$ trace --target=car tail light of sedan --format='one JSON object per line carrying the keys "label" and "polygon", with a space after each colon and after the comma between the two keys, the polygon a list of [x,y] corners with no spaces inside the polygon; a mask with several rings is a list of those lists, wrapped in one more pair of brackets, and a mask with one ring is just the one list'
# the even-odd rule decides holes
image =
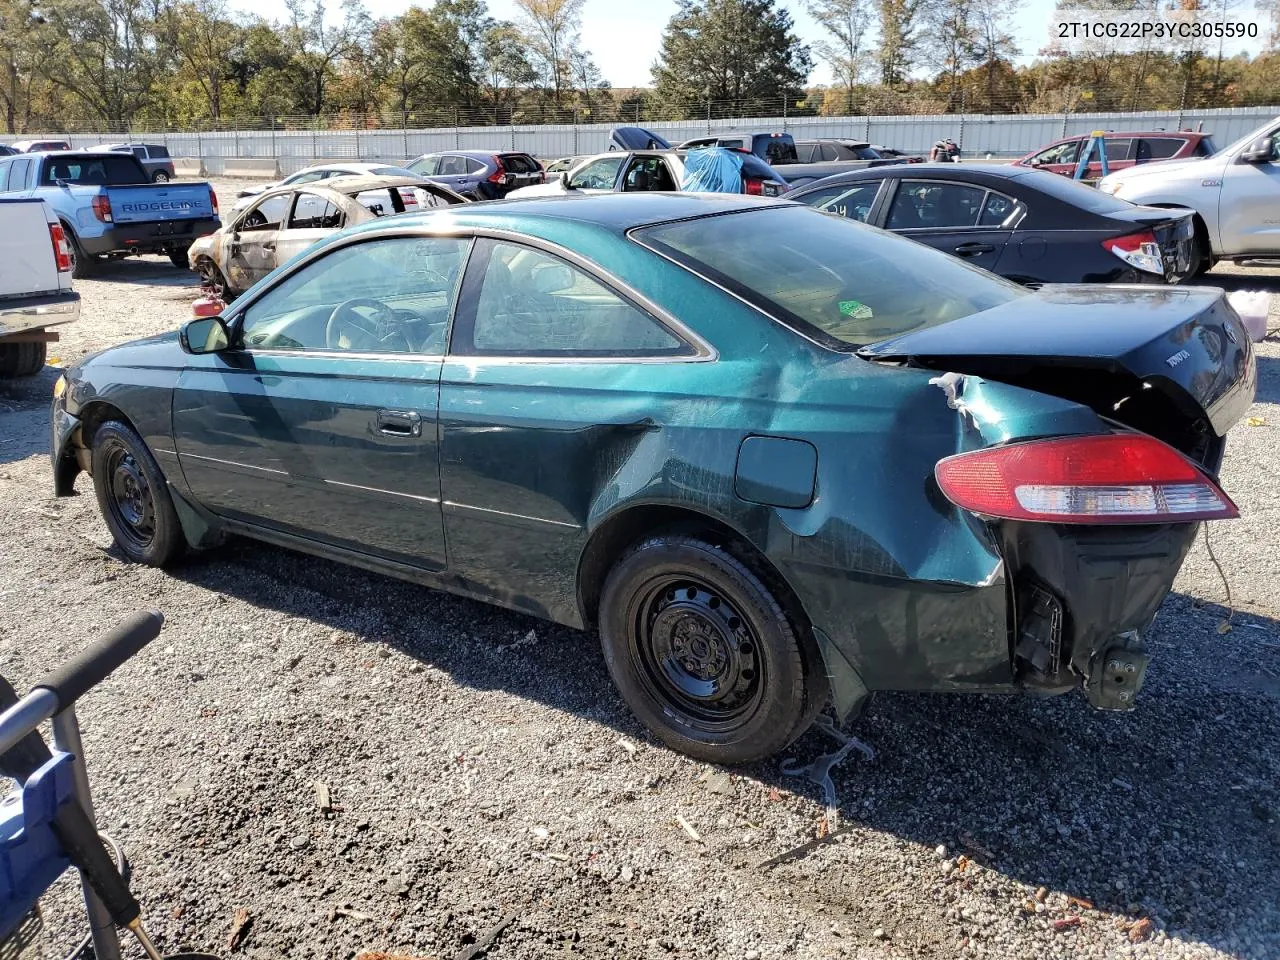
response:
{"label": "car tail light of sedan", "polygon": [[1104,248],[1137,269],[1164,276],[1165,271],[1163,260],[1160,249],[1153,232],[1149,230],[1106,240],[1101,243]]}
{"label": "car tail light of sedan", "polygon": [[776,197],[784,193],[789,188],[774,181],[753,177],[743,177],[744,191],[748,195]]}
{"label": "car tail light of sedan", "polygon": [[500,157],[494,157],[493,161],[496,165],[496,171],[487,178],[488,182],[498,185],[507,185],[514,182],[514,178],[507,172],[502,162]]}
{"label": "car tail light of sedan", "polygon": [[55,255],[58,273],[72,271],[72,260],[70,248],[65,232],[60,223],[50,223],[49,232]]}
{"label": "car tail light of sedan", "polygon": [[1198,465],[1165,443],[1144,434],[1118,433],[1024,442],[950,456],[937,463],[934,474],[943,493],[954,504],[979,515],[1003,519],[1071,524],[1128,524],[1181,522],[1238,517],[1236,505]]}
{"label": "car tail light of sedan", "polygon": [[210,195],[210,201],[213,214],[215,216],[219,216],[219,206],[217,194],[211,186],[209,191]]}

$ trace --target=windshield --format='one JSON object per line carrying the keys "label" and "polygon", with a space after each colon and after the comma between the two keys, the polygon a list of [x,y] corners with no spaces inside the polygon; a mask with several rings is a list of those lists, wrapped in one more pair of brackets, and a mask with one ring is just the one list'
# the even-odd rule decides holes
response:
{"label": "windshield", "polygon": [[150,179],[145,173],[136,159],[130,154],[112,154],[108,155],[68,156],[52,156],[45,162],[41,179],[41,185],[51,185],[59,181],[73,184],[94,185],[128,185],[149,183]]}
{"label": "windshield", "polygon": [[914,241],[801,206],[783,205],[651,226],[632,232],[638,241],[738,295],[797,330],[833,349],[848,350],[978,313],[1027,294],[1027,290]]}
{"label": "windshield", "polygon": [[421,175],[416,172],[405,168],[392,166],[386,166],[384,167],[377,167],[370,170],[370,174],[381,176],[398,176],[417,177]]}
{"label": "windshield", "polygon": [[1232,154],[1241,151],[1258,139],[1267,136],[1275,136],[1280,133],[1280,127],[1274,120],[1231,143],[1216,152],[1213,156]]}

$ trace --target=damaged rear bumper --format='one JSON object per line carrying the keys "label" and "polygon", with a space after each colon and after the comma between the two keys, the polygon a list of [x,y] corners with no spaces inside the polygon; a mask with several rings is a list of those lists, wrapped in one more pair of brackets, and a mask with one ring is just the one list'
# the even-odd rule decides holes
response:
{"label": "damaged rear bumper", "polygon": [[1026,689],[1060,693],[1081,686],[1093,707],[1110,710],[1132,710],[1149,661],[1142,640],[1166,596],[1199,528],[1199,524],[1098,528],[1068,528],[1051,524],[1013,523],[1002,525],[1003,548],[1014,593],[1014,664],[1016,681]]}

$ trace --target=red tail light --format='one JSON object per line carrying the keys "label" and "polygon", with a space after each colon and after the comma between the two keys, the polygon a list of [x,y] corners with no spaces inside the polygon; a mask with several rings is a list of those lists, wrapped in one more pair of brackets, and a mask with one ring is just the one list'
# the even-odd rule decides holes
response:
{"label": "red tail light", "polygon": [[219,216],[219,205],[217,195],[213,188],[210,186],[210,201],[213,214],[215,216]]}
{"label": "red tail light", "polygon": [[72,270],[72,261],[70,247],[63,227],[58,223],[50,223],[49,232],[55,255],[58,272],[68,272]]}
{"label": "red tail light", "polygon": [[1106,240],[1101,243],[1104,248],[1137,269],[1161,275],[1165,273],[1162,255],[1154,234],[1151,230],[1145,230],[1140,232]]}
{"label": "red tail light", "polygon": [[109,199],[104,195],[99,194],[93,197],[91,203],[92,209],[95,216],[99,221],[107,223],[113,222],[113,216]]}
{"label": "red tail light", "polygon": [[1003,519],[1079,524],[1116,524],[1161,523],[1236,518],[1239,510],[1202,468],[1168,445],[1144,434],[1119,433],[1025,442],[946,457],[937,464],[934,472],[941,490],[952,503],[976,514]]}
{"label": "red tail light", "polygon": [[487,178],[488,182],[498,185],[503,185],[509,182],[508,174],[503,165],[500,157],[494,157],[493,159],[496,166],[496,171]]}
{"label": "red tail light", "polygon": [[756,196],[764,196],[764,188],[763,190],[764,181],[757,178],[744,178],[744,183],[745,193]]}

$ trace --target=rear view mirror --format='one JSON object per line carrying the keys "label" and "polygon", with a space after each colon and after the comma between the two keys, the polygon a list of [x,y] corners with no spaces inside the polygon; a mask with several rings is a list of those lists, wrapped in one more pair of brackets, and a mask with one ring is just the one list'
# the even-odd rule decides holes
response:
{"label": "rear view mirror", "polygon": [[205,354],[221,352],[229,348],[230,338],[228,328],[220,316],[198,318],[188,322],[180,329],[179,336],[182,349],[191,354]]}
{"label": "rear view mirror", "polygon": [[1241,160],[1246,163],[1257,164],[1270,162],[1275,159],[1274,152],[1275,145],[1273,137],[1262,137],[1252,143],[1241,156]]}

